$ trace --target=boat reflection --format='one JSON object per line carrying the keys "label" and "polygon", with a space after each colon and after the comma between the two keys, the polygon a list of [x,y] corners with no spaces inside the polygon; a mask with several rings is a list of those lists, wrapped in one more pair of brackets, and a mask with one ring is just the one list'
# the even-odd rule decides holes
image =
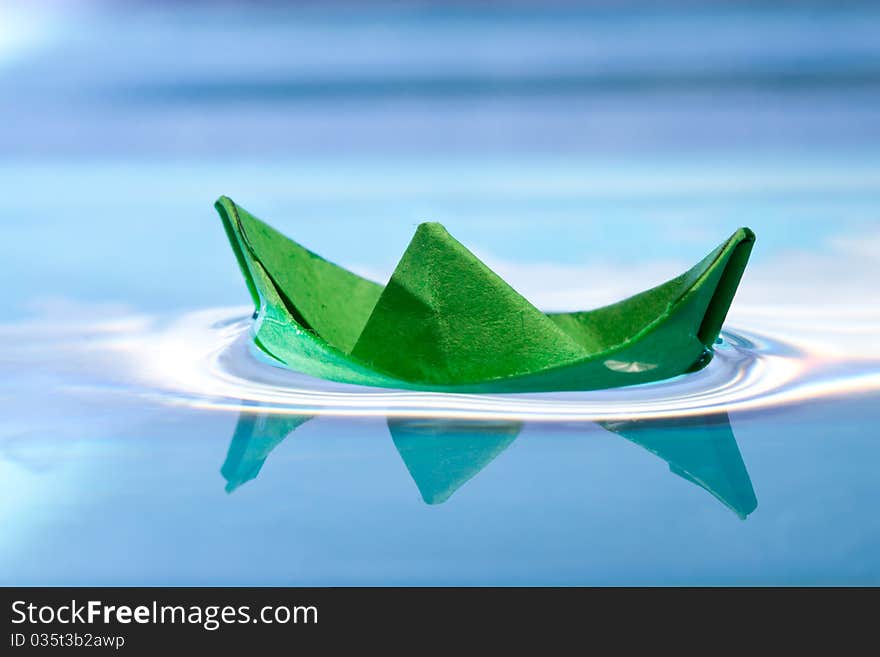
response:
{"label": "boat reflection", "polygon": [[[670,471],[707,491],[744,520],[757,506],[757,501],[747,469],[741,455],[727,414],[704,417],[629,421],[599,423],[602,427],[642,447],[668,463]],[[442,504],[467,482],[475,477],[512,444],[523,428],[520,422],[446,419],[422,419],[388,418],[388,426],[393,443],[426,504]],[[257,410],[241,412],[221,473],[226,480],[226,491],[231,492],[246,482],[256,478],[271,451],[312,416],[273,414]]]}
{"label": "boat reflection", "polygon": [[225,490],[231,492],[246,482],[257,477],[268,455],[298,427],[309,420],[312,416],[292,415],[281,415],[247,411],[242,411],[239,416],[238,422],[229,447],[226,458],[221,468],[221,473],[227,482]]}
{"label": "boat reflection", "polygon": [[414,420],[389,418],[388,425],[395,446],[425,502],[432,505],[444,502],[459,488],[485,468],[513,442],[522,429],[522,423],[454,420],[418,419]]}
{"label": "boat reflection", "polygon": [[749,475],[741,455],[727,413],[696,418],[682,418],[600,423],[605,428],[651,452],[667,462],[671,472],[703,488],[743,519],[757,508],[757,501]]}

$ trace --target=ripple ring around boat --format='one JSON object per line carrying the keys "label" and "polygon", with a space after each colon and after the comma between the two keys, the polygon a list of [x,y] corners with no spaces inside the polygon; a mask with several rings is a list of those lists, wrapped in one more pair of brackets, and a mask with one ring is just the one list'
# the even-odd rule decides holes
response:
{"label": "ripple ring around boat", "polygon": [[238,410],[259,407],[262,412],[359,417],[442,417],[544,421],[577,421],[694,416],[736,411],[750,411],[799,403],[816,398],[880,389],[880,373],[876,366],[855,369],[841,376],[839,364],[770,332],[726,330],[712,362],[701,371],[661,382],[603,391],[553,393],[483,394],[440,393],[394,390],[342,384],[306,376],[273,365],[252,346],[248,335],[249,317],[242,316],[241,309],[220,308],[187,313],[166,326],[140,337],[134,372],[148,386],[147,392],[166,403],[210,409]]}

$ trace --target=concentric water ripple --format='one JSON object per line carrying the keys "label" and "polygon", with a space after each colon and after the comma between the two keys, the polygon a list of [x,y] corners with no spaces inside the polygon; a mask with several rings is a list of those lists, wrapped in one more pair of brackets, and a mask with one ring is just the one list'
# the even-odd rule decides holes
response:
{"label": "concentric water ripple", "polygon": [[188,313],[167,324],[112,343],[133,358],[131,373],[150,395],[165,403],[211,409],[244,409],[259,406],[262,412],[315,415],[437,417],[555,421],[601,420],[702,415],[727,411],[764,409],[828,396],[880,390],[880,368],[876,359],[852,359],[816,345],[815,340],[795,338],[790,330],[727,329],[716,349],[716,356],[705,370],[657,383],[603,391],[493,395],[435,393],[391,390],[341,384],[308,377],[274,365],[252,347],[248,329],[251,320],[238,309],[221,308]]}

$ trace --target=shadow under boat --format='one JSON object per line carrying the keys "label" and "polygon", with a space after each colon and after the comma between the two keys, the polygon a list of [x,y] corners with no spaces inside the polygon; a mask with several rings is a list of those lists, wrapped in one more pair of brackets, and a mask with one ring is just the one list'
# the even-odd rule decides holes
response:
{"label": "shadow under boat", "polygon": [[[603,422],[600,426],[638,445],[667,462],[671,472],[704,489],[744,520],[758,506],[750,478],[726,413],[696,418]],[[513,443],[524,426],[520,422],[443,419],[388,418],[388,425],[393,443],[425,503],[433,505],[444,503],[461,487],[480,473]],[[281,415],[249,410],[241,412],[221,473],[226,480],[226,491],[231,492],[248,481],[256,478],[269,454],[294,431],[312,417],[303,415]]]}

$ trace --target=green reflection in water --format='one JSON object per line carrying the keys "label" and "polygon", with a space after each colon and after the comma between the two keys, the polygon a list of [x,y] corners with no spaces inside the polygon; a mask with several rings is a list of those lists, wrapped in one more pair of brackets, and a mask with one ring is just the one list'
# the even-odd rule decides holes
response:
{"label": "green reflection in water", "polygon": [[290,415],[275,415],[264,413],[246,411],[241,413],[221,471],[222,476],[227,480],[226,491],[231,492],[246,482],[257,477],[268,455],[291,433],[298,427],[309,420],[312,416]]}
{"label": "green reflection in water", "polygon": [[480,472],[511,444],[522,429],[522,423],[451,420],[405,420],[389,418],[388,424],[394,444],[424,500],[428,504],[439,504],[447,500],[455,491]]}
{"label": "green reflection in water", "polygon": [[[612,422],[600,423],[604,428],[644,448],[667,462],[672,472],[706,490],[743,519],[757,508],[757,500],[727,415],[721,414],[710,417]],[[477,475],[514,442],[524,425],[518,422],[388,418],[388,425],[394,445],[425,502],[431,505],[444,503],[462,486]],[[270,452],[311,416],[282,415],[247,411],[241,413],[221,473],[227,482],[226,491],[231,492],[244,483],[256,477]]]}
{"label": "green reflection in water", "polygon": [[668,462],[670,471],[705,489],[744,520],[757,506],[757,501],[748,472],[741,456],[727,413],[708,417],[602,423],[603,427],[648,450]]}

